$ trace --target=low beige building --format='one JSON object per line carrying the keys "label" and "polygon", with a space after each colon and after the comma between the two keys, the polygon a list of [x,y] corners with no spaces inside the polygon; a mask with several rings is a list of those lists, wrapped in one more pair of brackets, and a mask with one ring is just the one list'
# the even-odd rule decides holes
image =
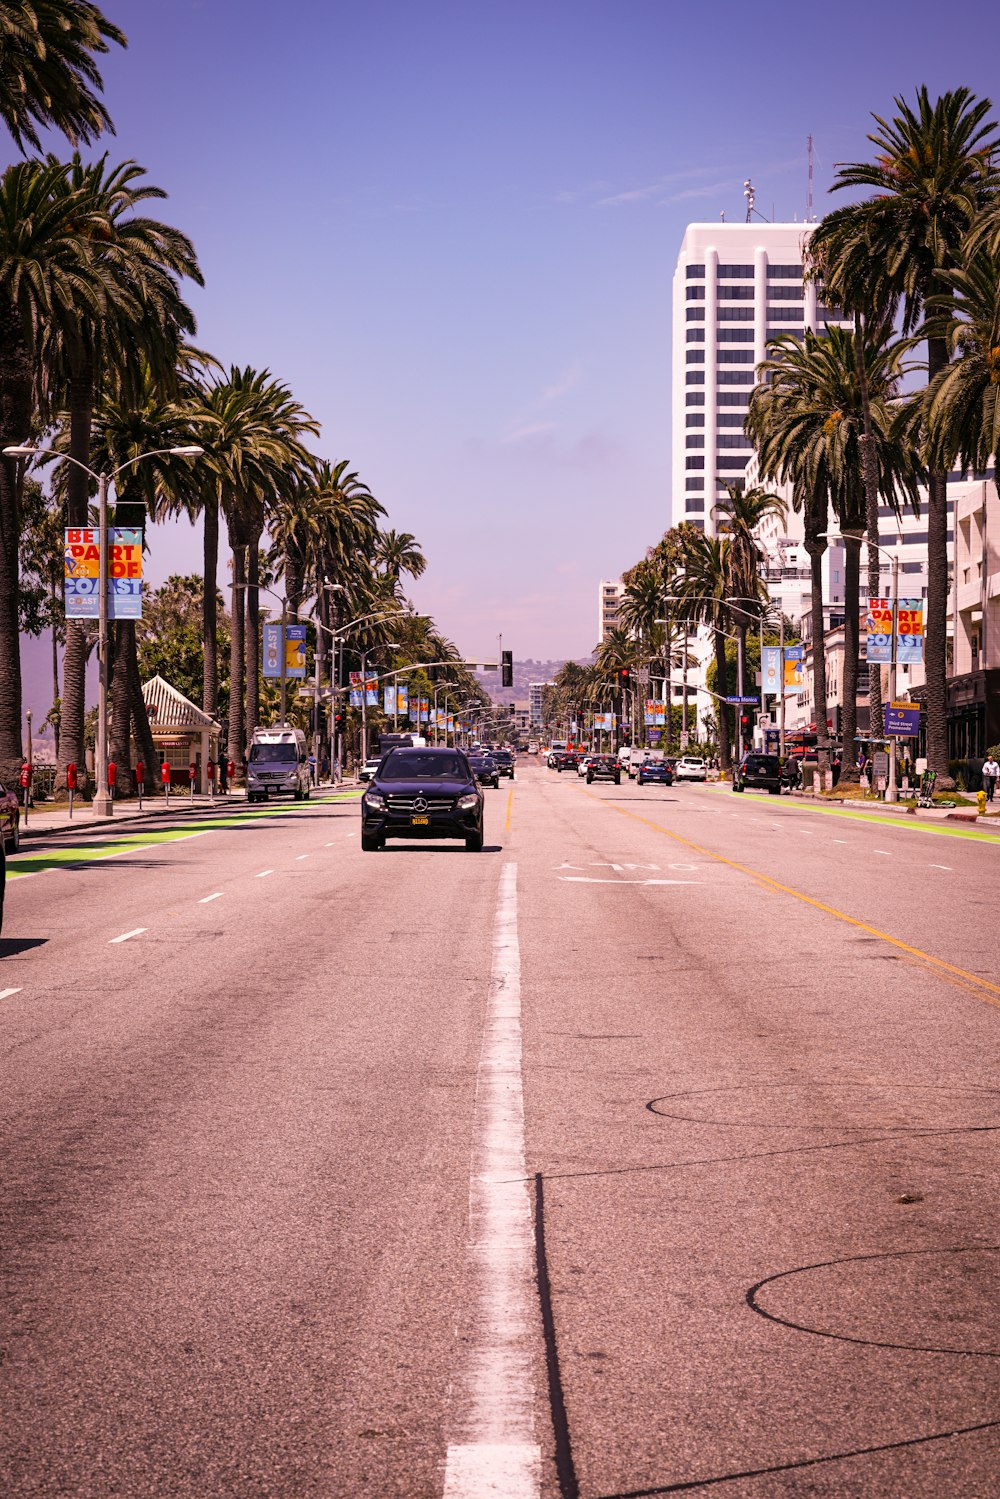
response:
{"label": "low beige building", "polygon": [[[167,761],[171,769],[170,787],[189,789],[189,767],[192,762],[196,765],[195,791],[206,795],[209,789],[207,769],[209,759],[218,762],[222,726],[160,676],[156,675],[144,684],[142,689],[154,744],[161,762]],[[160,781],[161,772],[160,765],[147,772],[147,784]]]}

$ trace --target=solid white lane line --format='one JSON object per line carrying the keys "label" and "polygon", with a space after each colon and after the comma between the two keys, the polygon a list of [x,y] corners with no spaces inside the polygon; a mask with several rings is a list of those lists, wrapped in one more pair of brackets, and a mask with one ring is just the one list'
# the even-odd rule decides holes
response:
{"label": "solid white lane line", "polygon": [[22,993],[22,987],[11,987],[0,991],[0,1000],[10,997],[21,991]]}
{"label": "solid white lane line", "polygon": [[535,1439],[533,1357],[534,1335],[532,1218],[525,1163],[521,1050],[520,960],[517,927],[516,863],[507,863],[501,872],[493,940],[493,958],[486,1019],[477,1077],[470,1187],[468,1252],[472,1293],[473,1320],[463,1362],[453,1386],[452,1438],[447,1450],[444,1484],[444,1499],[538,1499],[541,1477],[540,1447]]}
{"label": "solid white lane line", "polygon": [[110,940],[109,945],[119,944],[141,934],[147,930],[146,928],[137,928]]}
{"label": "solid white lane line", "polygon": [[215,892],[205,897],[200,899],[198,903],[208,903],[222,897],[224,892]]}
{"label": "solid white lane line", "polygon": [[273,869],[267,869],[260,872],[254,877],[258,878],[262,878],[267,876],[273,874]]}

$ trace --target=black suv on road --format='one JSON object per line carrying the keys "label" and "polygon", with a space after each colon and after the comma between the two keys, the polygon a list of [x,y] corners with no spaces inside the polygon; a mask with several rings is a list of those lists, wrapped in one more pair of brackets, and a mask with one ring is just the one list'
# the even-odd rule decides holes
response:
{"label": "black suv on road", "polygon": [[589,785],[596,779],[604,779],[613,780],[616,785],[621,785],[621,765],[617,758],[611,755],[597,755],[592,758],[587,768],[586,780]]}
{"label": "black suv on road", "polygon": [[743,792],[748,788],[767,789],[771,795],[780,795],[782,784],[781,762],[778,756],[756,753],[745,753],[733,776],[733,792]]}
{"label": "black suv on road", "polygon": [[487,784],[497,790],[499,785],[499,769],[491,754],[476,753],[469,753],[468,759],[470,767],[477,781],[481,784]]}
{"label": "black suv on road", "polygon": [[515,772],[515,758],[513,752],[507,749],[500,749],[490,752],[497,768],[499,775],[503,775],[513,779]]}
{"label": "black suv on road", "polygon": [[384,847],[387,838],[426,839],[462,839],[470,852],[483,850],[483,794],[464,753],[456,749],[431,748],[397,748],[385,756],[362,798],[362,850],[373,851]]}

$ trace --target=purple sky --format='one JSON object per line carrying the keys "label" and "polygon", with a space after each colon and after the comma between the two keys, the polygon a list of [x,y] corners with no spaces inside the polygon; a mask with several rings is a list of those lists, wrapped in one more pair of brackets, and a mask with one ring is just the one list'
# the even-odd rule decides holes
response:
{"label": "purple sky", "polygon": [[[106,144],[114,158],[135,157],[171,196],[159,211],[193,237],[208,284],[192,294],[202,344],[223,361],[268,366],[324,424],[317,450],[334,461],[347,457],[387,507],[391,526],[416,533],[430,564],[412,595],[469,657],[493,651],[498,630],[519,659],[585,655],[595,645],[597,582],[635,561],[661,534],[669,517],[670,283],[686,222],[743,215],[742,180],[752,176],[765,217],[803,216],[806,190],[805,135],[815,136],[817,210],[822,213],[834,162],[865,157],[869,111],[890,112],[893,94],[966,85],[983,95],[996,83],[995,48],[969,45],[996,32],[991,0],[969,0],[954,14],[963,34],[948,37],[948,14],[929,1],[843,0],[836,12],[768,0],[688,4],[649,0],[368,1],[361,5],[302,0],[278,7],[270,0],[101,0],[130,38],[129,49],[105,62],[106,100],[118,131]],[[200,539],[187,525],[151,533],[150,578],[199,567]],[[25,648],[27,703],[42,717],[50,702],[45,649]]]}

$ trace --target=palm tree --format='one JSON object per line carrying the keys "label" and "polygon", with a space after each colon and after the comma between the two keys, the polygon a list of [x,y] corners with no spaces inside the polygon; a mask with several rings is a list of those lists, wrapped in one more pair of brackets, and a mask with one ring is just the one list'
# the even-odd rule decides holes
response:
{"label": "palm tree", "polygon": [[[865,414],[860,369],[866,372],[873,472],[877,497],[899,514],[901,498],[917,508],[921,470],[899,426],[897,404],[908,341],[890,341],[868,329],[860,332],[866,351],[860,360],[856,348],[858,331],[831,326],[821,337],[808,330],[802,340],[787,334],[774,342],[770,356],[758,367],[758,383],[752,392],[746,427],[758,448],[762,472],[792,484],[794,498],[805,507],[813,586],[813,672],[818,734],[824,734],[825,676],[821,563],[827,514],[832,504],[844,533],[860,534],[865,526],[867,507],[863,451]],[[849,545],[845,563],[843,721],[845,780],[855,762],[860,551]],[[872,733],[880,728],[880,668],[872,662],[869,675]]]}
{"label": "palm tree", "polygon": [[405,572],[415,579],[421,576],[427,567],[426,559],[416,542],[416,538],[409,532],[398,532],[393,529],[379,534],[376,544],[374,556],[375,563],[398,586],[401,574]]}
{"label": "palm tree", "polygon": [[923,396],[922,403],[929,461],[933,466],[947,471],[958,460],[964,473],[970,469],[981,474],[993,464],[995,481],[1000,493],[1000,247],[995,254],[982,249],[970,254],[962,268],[943,274],[948,290],[933,301],[932,311],[942,320],[952,362],[942,368]]}
{"label": "palm tree", "polygon": [[109,115],[95,93],[104,87],[92,54],[107,53],[112,42],[125,47],[126,37],[89,0],[2,0],[0,7],[0,117],[20,150],[27,144],[37,150],[41,149],[36,126],[61,130],[71,142],[88,142],[104,130],[114,131]]}
{"label": "palm tree", "polygon": [[[745,661],[746,638],[749,621],[762,617],[767,601],[767,591],[759,576],[764,554],[757,535],[760,526],[771,517],[785,518],[786,506],[781,497],[759,485],[744,488],[740,483],[725,483],[725,498],[717,502],[714,509],[717,533],[729,536],[730,599],[740,601],[730,607],[736,623],[739,644],[739,664]],[[747,689],[741,673],[736,687],[742,697]]]}
{"label": "palm tree", "polygon": [[[848,308],[873,311],[877,322],[884,325],[901,303],[903,334],[926,333],[928,385],[933,383],[948,362],[948,339],[932,326],[921,327],[928,300],[947,290],[946,274],[961,268],[965,240],[985,210],[996,205],[1000,184],[996,127],[988,118],[992,105],[962,87],[933,100],[922,86],[914,107],[897,97],[897,114],[890,122],[875,115],[877,129],[868,136],[878,153],[874,162],[849,164],[840,169],[833,188],[872,188],[876,196],[828,215],[812,239],[824,267],[827,287]],[[954,785],[948,770],[947,701],[947,617],[949,588],[947,530],[947,470],[936,466],[928,476],[928,587],[925,656],[928,761],[942,787]]]}
{"label": "palm tree", "polygon": [[[100,317],[106,303],[103,283],[89,250],[86,233],[100,221],[88,194],[66,190],[67,167],[29,161],[12,166],[0,177],[0,447],[23,444],[32,432],[35,415],[44,397],[40,355],[42,338],[58,328],[68,342],[77,339],[86,320]],[[21,693],[17,613],[19,510],[23,462],[0,457],[0,778],[8,777],[20,762]]]}
{"label": "palm tree", "polygon": [[721,766],[724,771],[730,768],[731,760],[729,715],[724,700],[727,694],[726,626],[732,622],[731,608],[727,601],[731,593],[732,564],[731,557],[732,538],[724,534],[711,537],[693,527],[686,533],[677,590],[680,617],[689,624],[705,626],[713,631],[716,668],[717,714]]}

